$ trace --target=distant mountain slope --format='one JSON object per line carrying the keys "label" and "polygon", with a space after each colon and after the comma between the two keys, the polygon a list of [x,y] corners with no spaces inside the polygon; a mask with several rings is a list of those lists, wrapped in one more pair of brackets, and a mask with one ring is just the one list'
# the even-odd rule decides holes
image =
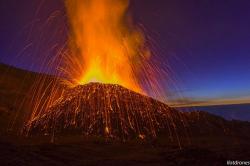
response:
{"label": "distant mountain slope", "polygon": [[36,82],[40,79],[42,78],[46,79],[47,82],[49,82],[55,77],[51,76],[37,73],[20,69],[10,66],[4,64],[0,64],[0,132],[3,131],[10,130],[16,127],[13,126],[20,126],[20,122],[21,124],[23,120],[23,114],[28,111],[28,107],[25,102],[29,100],[30,99],[32,95],[30,90],[34,84]]}
{"label": "distant mountain slope", "polygon": [[221,105],[203,106],[185,107],[178,107],[179,110],[182,110],[186,112],[188,111],[190,111],[188,112],[197,110],[204,111],[217,115],[223,117],[228,120],[233,120],[233,119],[237,120],[248,121],[250,122],[250,104],[231,104],[229,105]]}
{"label": "distant mountain slope", "polygon": [[21,105],[23,101],[23,99],[27,97],[27,93],[29,89],[29,88],[35,80],[36,76],[37,77],[35,73],[29,72],[24,70],[18,69],[14,67],[8,66],[4,64],[0,64],[0,131],[8,129],[11,125],[11,121],[15,116],[17,111]]}

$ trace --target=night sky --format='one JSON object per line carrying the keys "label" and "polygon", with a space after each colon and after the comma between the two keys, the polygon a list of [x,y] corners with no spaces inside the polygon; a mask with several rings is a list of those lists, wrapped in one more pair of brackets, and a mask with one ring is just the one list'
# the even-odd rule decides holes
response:
{"label": "night sky", "polygon": [[[183,96],[182,100],[189,100],[189,102],[211,102],[215,100],[223,102],[227,100],[238,102],[242,100],[250,99],[250,13],[250,0],[190,0],[186,1],[172,0],[132,0],[130,4],[130,12],[134,19],[136,24],[144,27],[144,31],[152,41],[157,56],[166,61],[167,61],[172,71],[171,77],[176,80],[178,86],[178,90],[174,90],[170,85],[170,93],[173,99],[179,99],[178,96]],[[39,58],[44,54],[49,54],[53,55],[57,49],[65,42],[66,38],[65,21],[63,3],[61,0],[0,0],[0,18],[1,22],[0,31],[0,62],[26,69],[36,71],[40,70],[39,66],[41,62]],[[52,16],[49,23],[45,21]]]}

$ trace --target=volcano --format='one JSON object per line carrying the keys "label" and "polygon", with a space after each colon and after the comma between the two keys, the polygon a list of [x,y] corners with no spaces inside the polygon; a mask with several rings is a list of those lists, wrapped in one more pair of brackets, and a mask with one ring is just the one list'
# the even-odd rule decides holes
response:
{"label": "volcano", "polygon": [[61,135],[68,135],[99,136],[112,139],[127,140],[136,138],[143,139],[150,139],[155,138],[159,135],[164,135],[174,140],[178,140],[196,135],[200,136],[223,135],[245,135],[245,129],[241,132],[239,127],[237,127],[237,122],[230,122],[218,117],[205,112],[201,112],[197,111],[193,112],[182,112],[170,107],[164,103],[147,96],[135,92],[121,86],[113,84],[90,83],[65,90],[61,97],[47,110],[43,110],[41,114],[30,120],[25,129],[30,135],[48,135],[52,136]]}
{"label": "volcano", "polygon": [[86,135],[102,136],[112,138],[116,138],[124,140],[137,137],[142,139],[156,137],[158,133],[167,129],[170,135],[174,132],[176,123],[181,123],[182,118],[180,112],[175,111],[165,104],[154,99],[132,91],[119,85],[112,84],[92,83],[82,85],[66,90],[63,94],[48,110],[44,110],[42,114],[32,119],[28,125],[28,130],[32,133],[42,133],[51,135],[58,134],[69,134],[76,133]]}
{"label": "volcano", "polygon": [[[21,99],[25,98],[32,101],[32,94],[29,90],[30,86],[36,82],[36,78],[41,76],[36,73],[32,73],[0,64],[0,75],[8,71],[0,82],[0,120],[1,124],[0,129],[0,155],[3,159],[0,165],[146,165],[205,165],[224,165],[228,159],[243,160],[248,160],[249,154],[250,123],[241,121],[231,120],[226,120],[218,116],[202,111],[182,112],[154,99],[127,89],[119,85],[110,84],[92,83],[77,86],[77,87],[65,90],[63,94],[47,109],[42,109],[31,119],[26,122],[26,117],[29,107],[25,105],[19,110],[24,103],[20,102],[12,102],[16,99]],[[23,126],[23,119],[26,124],[24,131],[29,137],[25,137],[19,134],[19,128]],[[17,117],[16,123],[14,123],[16,130],[9,130],[9,122],[12,122],[15,117]],[[42,88],[42,92],[46,91],[44,98],[52,88]],[[52,79],[48,76],[46,83],[50,83]],[[129,141],[134,138],[138,138],[139,141]],[[54,136],[54,144],[49,143]],[[23,80],[25,86],[19,87]],[[91,137],[88,136],[99,136],[102,138]],[[123,143],[119,140],[127,140]],[[115,139],[119,141],[112,141]]]}

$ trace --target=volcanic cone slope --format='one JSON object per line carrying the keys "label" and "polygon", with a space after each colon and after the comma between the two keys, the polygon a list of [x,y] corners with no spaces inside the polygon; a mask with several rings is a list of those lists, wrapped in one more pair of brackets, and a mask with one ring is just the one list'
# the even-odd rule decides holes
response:
{"label": "volcanic cone slope", "polygon": [[60,98],[47,110],[42,111],[42,113],[29,121],[26,126],[26,131],[30,134],[34,135],[41,134],[54,136],[57,135],[70,135],[74,134],[88,136],[100,136],[110,138],[125,140],[136,138],[153,138],[159,135],[166,135],[172,139],[177,140],[181,137],[188,137],[191,135],[207,136],[212,135],[219,135],[223,134],[228,135],[233,135],[234,130],[230,122],[216,116],[203,112],[194,111],[190,113],[178,111],[157,100],[132,91],[119,85],[95,83],[90,83],[88,84],[82,85],[66,90]]}
{"label": "volcanic cone slope", "polygon": [[172,109],[163,103],[146,96],[134,92],[119,85],[95,83],[91,83],[84,85],[80,85],[74,88],[65,91],[63,95],[47,110],[44,110],[42,114],[35,117],[26,125],[29,132],[34,134],[38,133],[49,134],[73,134],[71,133],[86,135],[92,135],[123,139],[124,140],[131,138],[137,138],[154,137],[163,130],[167,129],[169,134],[174,133],[176,123],[180,124],[182,119],[181,113]]}

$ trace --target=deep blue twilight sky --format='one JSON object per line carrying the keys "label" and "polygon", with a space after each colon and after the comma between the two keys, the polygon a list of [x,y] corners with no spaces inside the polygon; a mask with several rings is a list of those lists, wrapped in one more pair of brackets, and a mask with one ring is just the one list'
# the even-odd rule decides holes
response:
{"label": "deep blue twilight sky", "polygon": [[[172,90],[173,99],[177,93],[185,99],[197,102],[204,102],[216,100],[222,102],[228,100],[237,102],[250,99],[250,0],[176,0],[131,0],[130,7],[130,11],[136,23],[142,25],[145,29],[146,34],[152,38],[157,55],[162,59],[166,58],[173,72],[172,77],[177,80],[178,90]],[[51,43],[62,44],[66,37],[63,33],[64,31],[62,27],[65,21],[63,18],[63,5],[62,0],[0,0],[0,62],[5,63],[35,71],[39,69],[37,64],[31,65],[30,62],[35,60],[30,57],[33,55],[42,55],[45,50],[51,50]],[[40,38],[32,39],[32,34],[41,33],[39,28],[43,26],[45,21],[52,13],[57,18],[55,22],[45,28],[47,33],[42,34]],[[17,54],[21,56],[21,60],[17,58]],[[53,52],[45,52],[53,55]],[[39,43],[40,47],[35,46]],[[62,35],[58,34],[60,31]]]}

